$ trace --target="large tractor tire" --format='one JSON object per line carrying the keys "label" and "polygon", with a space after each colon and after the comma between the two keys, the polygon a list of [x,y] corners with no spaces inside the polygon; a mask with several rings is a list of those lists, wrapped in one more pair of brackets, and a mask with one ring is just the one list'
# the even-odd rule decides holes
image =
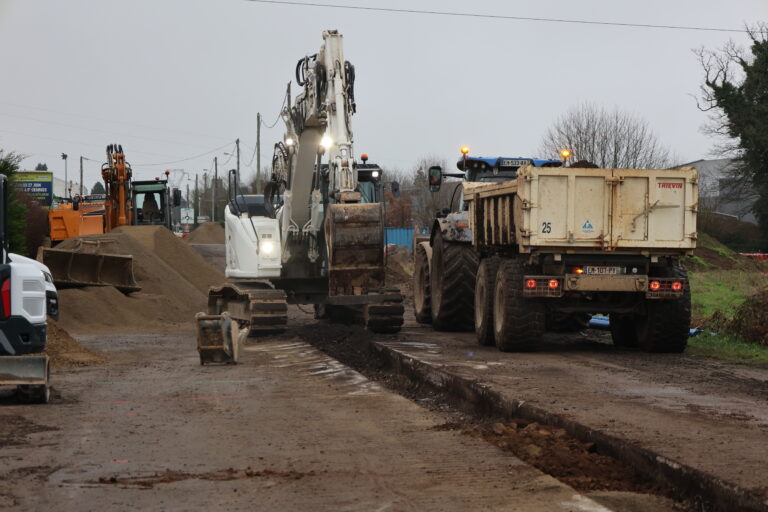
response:
{"label": "large tractor tire", "polygon": [[610,314],[610,328],[613,345],[622,347],[633,348],[638,346],[637,327],[637,323],[634,316],[626,314]]}
{"label": "large tractor tire", "polygon": [[495,343],[498,349],[505,352],[520,350],[529,350],[540,342],[545,330],[545,305],[533,299],[523,297],[523,278],[525,271],[524,263],[516,259],[506,259],[500,264],[495,285],[494,302],[494,333]]}
{"label": "large tractor tire", "polygon": [[420,243],[415,247],[414,262],[414,277],[413,290],[414,312],[416,321],[423,324],[428,324],[432,322],[431,311],[431,300],[430,279],[429,264],[427,251]]}
{"label": "large tractor tire", "polygon": [[478,264],[478,257],[469,243],[460,243],[444,241],[441,236],[435,236],[433,243],[432,262],[430,276],[431,314],[433,328],[440,331],[471,331],[474,327],[474,305],[475,281]]}
{"label": "large tractor tire", "polygon": [[552,332],[566,333],[567,332],[579,332],[589,327],[589,323],[591,319],[591,315],[587,313],[566,313],[555,311],[546,311],[546,330]]}
{"label": "large tractor tire", "polygon": [[689,336],[691,317],[691,301],[690,288],[687,278],[687,273],[684,268],[679,266],[659,269],[653,277],[675,277],[687,280],[683,295],[680,299],[668,300],[647,300],[647,315],[637,318],[637,334],[638,344],[644,351],[662,353],[682,353],[686,348]]}
{"label": "large tractor tire", "polygon": [[474,318],[475,324],[475,330],[478,342],[482,346],[490,346],[494,345],[493,313],[495,288],[496,278],[500,262],[499,257],[491,257],[482,260],[478,268],[475,289],[475,314]]}

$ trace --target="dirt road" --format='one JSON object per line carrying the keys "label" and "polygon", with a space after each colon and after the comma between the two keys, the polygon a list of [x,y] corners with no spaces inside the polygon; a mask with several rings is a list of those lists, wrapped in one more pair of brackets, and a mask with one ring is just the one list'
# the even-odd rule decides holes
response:
{"label": "dirt road", "polygon": [[176,335],[121,335],[81,337],[85,344],[106,354],[106,365],[58,371],[54,376],[58,395],[49,406],[0,405],[0,442],[3,473],[0,479],[0,508],[15,510],[415,510],[450,510],[607,511],[563,484],[489,444],[440,427],[445,418],[377,385],[298,339],[269,340],[245,349],[243,365],[199,367],[192,333]]}
{"label": "dirt road", "polygon": [[689,466],[747,491],[768,506],[768,473],[765,469],[768,456],[768,368],[720,361],[687,355],[648,354],[611,346],[609,335],[596,331],[570,335],[548,334],[545,343],[534,353],[500,353],[494,348],[478,347],[473,333],[440,333],[414,323],[412,319],[400,334],[377,342],[410,358],[493,390],[506,400],[524,403],[656,452],[661,456]]}

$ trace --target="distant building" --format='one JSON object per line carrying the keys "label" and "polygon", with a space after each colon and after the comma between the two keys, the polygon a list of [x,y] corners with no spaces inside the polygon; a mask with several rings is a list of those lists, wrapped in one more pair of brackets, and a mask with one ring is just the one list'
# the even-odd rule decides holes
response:
{"label": "distant building", "polygon": [[733,173],[736,169],[736,159],[722,159],[706,160],[702,159],[680,165],[679,167],[693,166],[698,170],[700,178],[699,185],[699,199],[700,207],[713,212],[734,217],[742,221],[757,225],[757,220],[751,209],[758,198],[750,185],[734,178]]}

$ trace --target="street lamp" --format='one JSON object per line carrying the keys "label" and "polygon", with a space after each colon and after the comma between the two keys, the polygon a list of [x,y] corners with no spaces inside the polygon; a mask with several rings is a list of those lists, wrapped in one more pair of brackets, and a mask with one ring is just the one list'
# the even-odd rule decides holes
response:
{"label": "street lamp", "polygon": [[[65,168],[65,189],[68,186],[68,181],[67,160],[68,156],[66,153],[62,153],[60,157],[64,160]],[[65,190],[65,195],[67,195],[67,198],[69,198],[69,192]]]}

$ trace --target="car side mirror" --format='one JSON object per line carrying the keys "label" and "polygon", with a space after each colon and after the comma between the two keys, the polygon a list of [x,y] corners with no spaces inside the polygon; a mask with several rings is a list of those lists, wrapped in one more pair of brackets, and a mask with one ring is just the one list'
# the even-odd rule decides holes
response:
{"label": "car side mirror", "polygon": [[395,199],[399,199],[400,197],[400,189],[399,182],[395,181],[394,181],[390,183],[390,187],[392,194]]}
{"label": "car side mirror", "polygon": [[181,190],[177,188],[176,188],[174,189],[173,190],[173,198],[172,202],[174,207],[178,207],[181,205],[181,201],[182,195]]}
{"label": "car side mirror", "polygon": [[438,192],[441,187],[443,177],[442,172],[442,168],[439,166],[434,166],[429,168],[428,174],[429,190],[431,192]]}

